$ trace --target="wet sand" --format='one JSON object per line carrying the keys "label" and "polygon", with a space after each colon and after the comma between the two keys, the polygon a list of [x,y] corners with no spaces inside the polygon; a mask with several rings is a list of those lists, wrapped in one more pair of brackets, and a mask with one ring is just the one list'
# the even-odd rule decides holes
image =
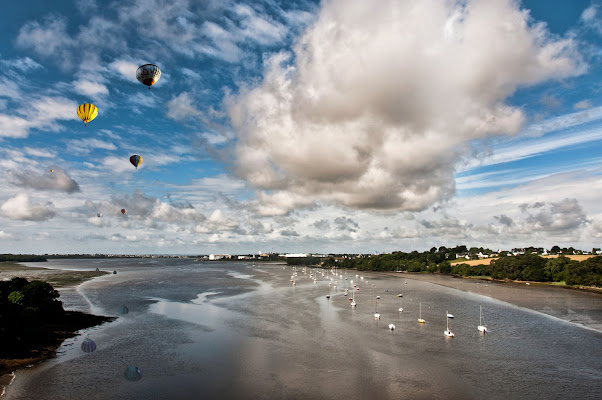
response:
{"label": "wet sand", "polygon": [[574,323],[602,332],[602,292],[575,289],[531,282],[528,286],[525,282],[503,282],[484,279],[455,277],[447,275],[411,273],[383,273],[389,276],[395,276],[402,279],[423,281],[485,296],[546,314],[569,322]]}

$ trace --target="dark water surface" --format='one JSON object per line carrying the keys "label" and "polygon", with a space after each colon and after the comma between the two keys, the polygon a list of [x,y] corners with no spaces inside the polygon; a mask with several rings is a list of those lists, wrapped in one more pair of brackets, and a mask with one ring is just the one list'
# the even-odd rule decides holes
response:
{"label": "dark water surface", "polygon": [[[45,265],[52,268],[117,270],[119,274],[100,277],[81,285],[77,293],[65,292],[65,307],[121,317],[114,322],[83,331],[81,336],[64,342],[57,358],[30,369],[19,371],[13,384],[7,388],[5,399],[341,399],[345,398],[362,399],[599,399],[602,386],[602,332],[484,296],[418,280],[380,274],[362,273],[363,280],[350,271],[336,277],[328,271],[315,282],[299,267],[294,287],[291,283],[292,266],[230,262],[197,262],[185,259],[126,259],[122,260],[54,260]],[[142,371],[142,379],[134,382],[124,379],[124,371],[132,364]],[[98,350],[87,354],[79,348],[84,336],[95,340]],[[361,287],[356,293],[357,308],[352,310],[343,288]],[[486,336],[477,331],[481,304],[490,333]],[[456,317],[449,322],[455,338],[444,338],[447,310]],[[376,295],[380,296],[380,321],[374,319]],[[425,325],[417,324],[420,302]],[[129,314],[119,314],[123,304],[129,308]],[[387,329],[390,322],[396,326],[394,332]]]}

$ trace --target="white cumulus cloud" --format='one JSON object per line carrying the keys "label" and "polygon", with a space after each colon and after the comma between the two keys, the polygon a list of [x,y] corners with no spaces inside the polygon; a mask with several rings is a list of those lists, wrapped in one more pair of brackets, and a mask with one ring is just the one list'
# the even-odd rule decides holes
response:
{"label": "white cumulus cloud", "polygon": [[380,1],[351,0],[324,2],[316,21],[299,40],[292,54],[282,52],[266,58],[263,82],[254,87],[243,87],[239,94],[226,99],[232,124],[239,136],[234,153],[237,174],[262,192],[263,214],[282,214],[296,207],[311,204],[307,197],[359,209],[421,210],[437,201],[451,197],[455,190],[453,175],[456,163],[470,141],[491,135],[517,133],[525,119],[522,110],[504,102],[518,88],[551,79],[561,79],[583,73],[586,68],[573,40],[552,38],[544,24],[532,23],[528,11],[519,9],[516,1],[504,0],[452,2],[443,0],[407,1],[386,0]]}
{"label": "white cumulus cloud", "polygon": [[9,199],[0,206],[0,214],[13,220],[42,221],[47,220],[55,216],[54,206],[51,202],[45,205],[32,203],[26,194],[19,194]]}
{"label": "white cumulus cloud", "polygon": [[73,83],[76,92],[83,95],[94,97],[101,95],[108,95],[109,91],[105,84],[81,79]]}

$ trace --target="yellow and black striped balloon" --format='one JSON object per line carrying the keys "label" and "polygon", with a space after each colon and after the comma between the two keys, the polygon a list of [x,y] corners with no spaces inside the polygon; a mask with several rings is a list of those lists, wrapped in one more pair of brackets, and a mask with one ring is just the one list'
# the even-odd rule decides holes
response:
{"label": "yellow and black striped balloon", "polygon": [[98,114],[98,109],[95,105],[87,103],[83,104],[81,104],[77,109],[77,114],[80,119],[82,119],[86,126],[88,122],[92,121]]}

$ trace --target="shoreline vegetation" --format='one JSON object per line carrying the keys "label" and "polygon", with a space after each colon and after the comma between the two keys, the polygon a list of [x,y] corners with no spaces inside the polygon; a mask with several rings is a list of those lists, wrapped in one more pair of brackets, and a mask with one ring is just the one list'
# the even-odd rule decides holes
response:
{"label": "shoreline vegetation", "polygon": [[[338,260],[332,257],[323,260],[317,260],[325,267],[338,266],[342,268],[369,271],[394,272],[417,272],[467,277],[476,277],[489,278],[499,281],[516,281],[546,283],[554,283],[576,288],[602,288],[602,256],[581,256],[581,261],[574,259],[575,255],[561,255],[551,258],[543,257],[537,254],[528,254],[508,255],[480,260],[462,260],[456,261],[455,255],[451,262],[446,251],[438,251],[434,248],[422,253],[415,251],[411,253],[395,252],[390,254],[374,255],[367,257],[345,258]],[[294,265],[300,263],[298,259],[287,262]]]}
{"label": "shoreline vegetation", "polygon": [[61,289],[73,288],[90,279],[107,274],[107,271],[73,271],[24,266],[14,262],[0,262],[0,395],[4,386],[10,384],[13,371],[37,364],[56,355],[56,351],[65,340],[78,335],[78,331],[112,321],[115,317],[99,316],[76,311],[65,311],[59,298]]}

